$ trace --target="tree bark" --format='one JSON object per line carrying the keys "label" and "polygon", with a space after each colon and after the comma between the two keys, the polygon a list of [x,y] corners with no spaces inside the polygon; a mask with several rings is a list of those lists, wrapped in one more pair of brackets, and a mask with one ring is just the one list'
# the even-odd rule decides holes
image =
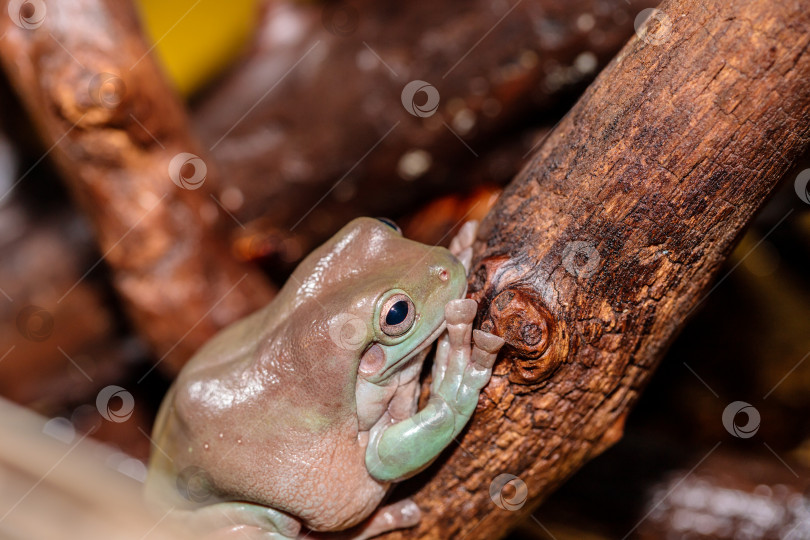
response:
{"label": "tree bark", "polygon": [[[585,462],[620,439],[625,417],[676,333],[701,301],[744,227],[797,157],[807,148],[810,135],[810,1],[736,0],[705,4],[700,0],[665,1],[658,12],[597,79],[508,188],[483,223],[477,241],[469,294],[480,302],[478,325],[500,333],[509,342],[467,431],[414,496],[425,515],[417,528],[391,534],[384,538],[463,538],[469,540],[501,537]],[[499,508],[489,495],[494,478],[503,473],[518,476],[528,489],[527,502],[521,506],[514,482],[500,494],[520,509],[509,511]]]}
{"label": "tree bark", "polygon": [[[67,2],[29,2],[21,4],[19,17],[0,17],[0,60],[30,116],[74,195],[93,224],[105,262],[113,269],[114,283],[140,333],[151,343],[164,365],[176,370],[219,328],[268,303],[272,290],[264,278],[251,267],[237,262],[217,236],[217,221],[226,217],[200,185],[218,173],[191,135],[185,110],[158,68],[143,38],[131,3],[114,0],[84,0]],[[2,2],[2,13],[8,12],[8,2]],[[68,288],[57,303],[73,292]]]}

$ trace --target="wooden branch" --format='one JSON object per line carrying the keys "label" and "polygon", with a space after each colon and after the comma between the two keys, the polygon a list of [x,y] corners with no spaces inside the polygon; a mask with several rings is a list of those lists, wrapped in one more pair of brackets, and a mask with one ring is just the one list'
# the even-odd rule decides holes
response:
{"label": "wooden branch", "polygon": [[[599,77],[501,197],[479,231],[470,294],[481,302],[478,323],[504,335],[510,343],[466,433],[415,496],[424,513],[420,526],[385,538],[463,538],[467,540],[501,537],[575,470],[621,438],[625,417],[672,339],[701,300],[744,227],[810,139],[810,0],[785,3],[751,0],[705,3],[700,0],[665,1],[657,19],[646,25],[645,39],[633,39]],[[501,473],[517,475],[528,489],[528,502],[512,512],[497,507],[489,496],[493,479]],[[514,484],[501,493],[507,499],[515,495]]]}
{"label": "wooden branch", "polygon": [[[203,189],[191,191],[177,186],[185,180],[198,181],[207,164],[207,180],[217,175],[213,165],[191,135],[185,111],[150,55],[131,3],[118,0],[84,0],[72,2],[48,2],[46,11],[38,12],[45,2],[23,2],[21,18],[0,17],[0,57],[7,74],[79,203],[93,223],[105,261],[113,269],[114,283],[137,327],[171,368],[176,369],[219,328],[267,303],[272,294],[269,286],[255,270],[233,259],[225,245],[217,239],[217,221],[221,215],[216,203]],[[182,152],[200,156],[201,161],[180,157],[172,173],[169,164]],[[2,2],[3,13],[7,12],[7,2]]]}

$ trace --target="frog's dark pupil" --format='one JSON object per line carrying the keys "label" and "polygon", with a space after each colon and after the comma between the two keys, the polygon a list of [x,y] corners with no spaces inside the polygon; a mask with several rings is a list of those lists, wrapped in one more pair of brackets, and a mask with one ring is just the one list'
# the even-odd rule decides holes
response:
{"label": "frog's dark pupil", "polygon": [[400,300],[393,305],[389,310],[386,316],[386,324],[393,326],[403,322],[407,317],[409,308],[406,300]]}

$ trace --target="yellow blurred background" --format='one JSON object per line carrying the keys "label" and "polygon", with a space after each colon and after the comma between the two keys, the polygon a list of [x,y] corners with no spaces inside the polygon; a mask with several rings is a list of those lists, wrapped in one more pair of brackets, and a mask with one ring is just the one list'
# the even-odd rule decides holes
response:
{"label": "yellow blurred background", "polygon": [[226,2],[219,0],[139,0],[138,4],[147,35],[155,45],[155,52],[182,95],[188,95],[199,89],[230,64],[243,48],[248,40],[255,23],[259,0],[230,0]]}

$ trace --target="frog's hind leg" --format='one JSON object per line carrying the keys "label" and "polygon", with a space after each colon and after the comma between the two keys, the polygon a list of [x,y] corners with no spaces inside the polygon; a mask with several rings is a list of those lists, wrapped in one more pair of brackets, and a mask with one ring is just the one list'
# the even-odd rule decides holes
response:
{"label": "frog's hind leg", "polygon": [[309,540],[366,540],[388,532],[417,525],[421,518],[421,512],[417,505],[410,499],[405,499],[377,508],[363,523],[348,530],[340,532],[311,532],[305,537]]}
{"label": "frog's hind leg", "polygon": [[414,526],[418,524],[421,518],[421,512],[417,505],[410,499],[404,499],[394,503],[380,507],[369,517],[365,525],[358,531],[358,535],[351,538],[351,540],[365,540],[384,533],[395,530]]}
{"label": "frog's hind leg", "polygon": [[201,538],[213,540],[237,539],[250,540],[293,540],[299,537],[301,525],[298,520],[284,513],[265,506],[241,502],[223,502],[207,506],[188,512],[188,523],[195,530],[207,533]]}

